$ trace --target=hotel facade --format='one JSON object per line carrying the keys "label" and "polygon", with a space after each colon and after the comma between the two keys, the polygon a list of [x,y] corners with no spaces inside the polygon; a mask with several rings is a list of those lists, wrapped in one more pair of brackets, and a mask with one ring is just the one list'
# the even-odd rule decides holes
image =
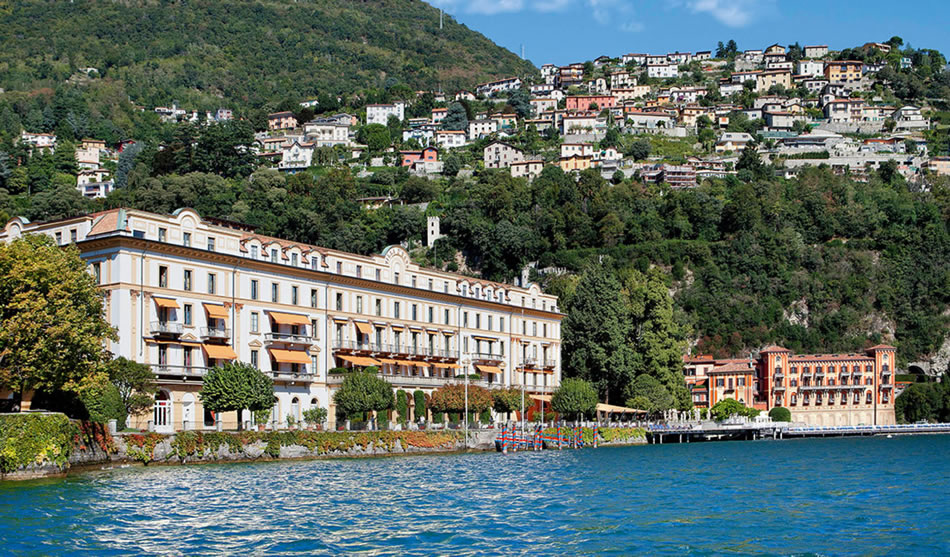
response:
{"label": "hotel facade", "polygon": [[[283,428],[291,418],[299,423],[305,410],[314,407],[328,408],[331,427],[335,420],[334,393],[342,383],[343,374],[329,372],[337,368],[377,366],[381,376],[399,390],[428,392],[469,375],[470,384],[488,388],[523,387],[528,394],[550,394],[560,382],[561,318],[556,297],[543,293],[535,283],[517,287],[419,267],[401,246],[390,246],[378,255],[364,256],[262,236],[247,226],[203,217],[187,208],[166,216],[137,210],[120,209],[48,223],[33,223],[21,218],[12,219],[0,233],[0,241],[9,241],[26,234],[47,234],[62,246],[74,242],[105,294],[104,316],[118,331],[118,340],[110,343],[111,353],[151,366],[160,388],[153,412],[130,418],[130,426],[169,432],[179,430],[237,426],[239,417],[235,411],[216,416],[203,409],[199,395],[204,374],[212,367],[235,359],[256,366],[274,379],[275,399],[269,425]],[[239,419],[246,424],[254,419],[246,410]]]}
{"label": "hotel facade", "polygon": [[793,421],[816,426],[891,425],[896,423],[894,370],[896,350],[893,346],[876,345],[860,353],[797,355],[780,346],[770,346],[762,350],[757,359],[737,360],[720,360],[704,355],[685,358],[685,377],[692,394],[694,406],[709,408],[724,398],[732,398],[767,412],[776,407],[789,408]]}

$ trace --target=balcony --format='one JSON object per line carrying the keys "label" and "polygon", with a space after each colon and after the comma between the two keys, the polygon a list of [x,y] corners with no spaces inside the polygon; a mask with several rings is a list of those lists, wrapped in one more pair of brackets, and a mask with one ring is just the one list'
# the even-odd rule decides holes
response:
{"label": "balcony", "polygon": [[151,321],[150,331],[153,335],[157,334],[162,335],[178,335],[182,334],[183,328],[181,323],[165,321]]}
{"label": "balcony", "polygon": [[301,373],[297,373],[287,370],[275,370],[277,371],[264,372],[277,380],[301,382],[313,382],[317,380],[317,377],[310,373],[305,372]]}
{"label": "balcony", "polygon": [[556,367],[556,360],[552,359],[544,359],[542,363],[542,366],[547,369],[552,369]]}
{"label": "balcony", "polygon": [[200,337],[204,339],[215,339],[226,340],[230,338],[230,329],[222,328],[202,327],[200,330]]}
{"label": "balcony", "polygon": [[780,373],[776,373],[774,376],[774,380],[777,381],[783,381],[784,379],[784,374]]}
{"label": "balcony", "polygon": [[210,369],[205,367],[176,365],[156,364],[151,364],[150,367],[152,371],[155,375],[169,375],[185,377],[201,377]]}
{"label": "balcony", "polygon": [[773,390],[778,391],[783,391],[787,388],[785,386],[781,385],[774,385],[773,388]]}
{"label": "balcony", "polygon": [[436,348],[430,348],[422,346],[415,346],[379,343],[364,343],[353,341],[333,340],[333,349],[336,351],[359,351],[377,354],[384,354],[438,358],[457,358],[459,354],[455,351]]}
{"label": "balcony", "polygon": [[476,352],[471,354],[473,361],[494,362],[499,362],[503,360],[504,356],[497,354],[488,353],[480,352]]}
{"label": "balcony", "polygon": [[268,333],[265,333],[264,338],[266,344],[277,343],[304,344],[309,345],[313,344],[313,337],[305,335],[272,332]]}

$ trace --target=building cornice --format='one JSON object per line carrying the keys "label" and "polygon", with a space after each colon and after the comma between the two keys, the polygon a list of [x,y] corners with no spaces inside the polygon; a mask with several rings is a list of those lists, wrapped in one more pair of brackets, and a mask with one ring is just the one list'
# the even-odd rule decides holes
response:
{"label": "building cornice", "polygon": [[528,317],[547,319],[561,321],[565,315],[561,313],[509,305],[436,291],[426,290],[411,287],[310,269],[279,264],[268,261],[251,259],[228,254],[127,236],[113,235],[107,237],[87,239],[76,244],[82,253],[119,248],[125,248],[145,252],[197,259],[237,269],[248,269],[297,277],[301,279],[338,285],[380,291],[406,297],[419,297],[454,305],[480,308]]}

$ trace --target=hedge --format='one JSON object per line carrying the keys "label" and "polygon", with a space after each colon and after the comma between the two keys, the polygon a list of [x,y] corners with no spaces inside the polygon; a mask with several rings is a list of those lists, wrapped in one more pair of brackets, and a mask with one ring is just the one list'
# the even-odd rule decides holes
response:
{"label": "hedge", "polygon": [[60,467],[66,466],[73,447],[74,440],[80,436],[80,429],[63,414],[55,413],[27,413],[0,416],[0,472],[9,473],[32,464],[38,466],[50,464]]}

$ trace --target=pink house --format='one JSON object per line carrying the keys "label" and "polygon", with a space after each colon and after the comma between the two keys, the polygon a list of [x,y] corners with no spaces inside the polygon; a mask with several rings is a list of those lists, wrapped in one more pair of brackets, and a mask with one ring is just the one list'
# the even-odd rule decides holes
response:
{"label": "pink house", "polygon": [[573,111],[586,111],[590,110],[591,105],[596,104],[599,111],[605,108],[613,108],[616,104],[616,98],[609,95],[586,95],[582,96],[570,96],[565,99],[566,104],[565,109]]}
{"label": "pink house", "polygon": [[420,151],[401,151],[402,159],[402,166],[407,167],[411,167],[418,162],[434,162],[438,161],[438,150],[434,147],[427,147]]}

